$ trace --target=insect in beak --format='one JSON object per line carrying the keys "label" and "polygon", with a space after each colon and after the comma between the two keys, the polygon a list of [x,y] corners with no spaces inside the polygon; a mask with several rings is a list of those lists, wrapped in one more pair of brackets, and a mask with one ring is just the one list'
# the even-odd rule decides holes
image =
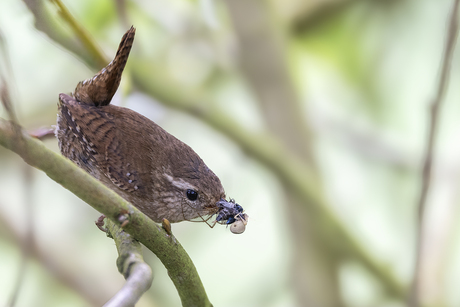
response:
{"label": "insect in beak", "polygon": [[240,234],[244,232],[248,221],[248,215],[244,213],[244,209],[236,203],[234,199],[230,199],[229,201],[222,199],[216,203],[218,208],[217,215],[215,223],[225,224],[230,225],[230,229],[232,233],[236,234]]}

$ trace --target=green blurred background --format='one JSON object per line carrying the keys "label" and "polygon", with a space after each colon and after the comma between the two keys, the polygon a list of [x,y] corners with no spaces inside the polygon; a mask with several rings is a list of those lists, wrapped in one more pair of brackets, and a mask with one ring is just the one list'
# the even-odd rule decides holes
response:
{"label": "green blurred background", "polygon": [[[213,306],[405,306],[414,266],[415,250],[416,203],[420,189],[420,169],[428,125],[428,105],[435,95],[451,3],[446,0],[273,0],[269,1],[229,0],[127,0],[68,0],[63,2],[111,60],[121,37],[132,23],[138,30],[124,78],[113,103],[137,110],[192,147],[221,179],[228,195],[244,207],[251,219],[244,234],[237,236],[222,226],[211,229],[203,223],[173,223],[173,232],[194,261]],[[99,213],[36,169],[29,174],[23,160],[0,147],[0,305],[9,300],[21,266],[21,248],[29,223],[27,210],[32,210],[35,241],[16,306],[102,306],[125,282],[114,266],[117,256],[114,243],[93,225]],[[78,82],[91,77],[100,68],[50,1],[0,0],[0,27],[10,59],[11,72],[3,53],[2,74],[8,76],[11,94],[22,125],[29,129],[55,124],[58,94],[72,92]],[[421,278],[421,299],[424,306],[459,306],[460,262],[459,214],[460,146],[460,88],[459,49],[455,50],[449,90],[442,108],[431,192],[428,199]],[[155,272],[153,285],[136,306],[180,306],[180,299],[162,264],[147,249],[144,256]],[[55,139],[44,141],[49,148],[58,151]],[[323,215],[332,210],[334,218]]]}

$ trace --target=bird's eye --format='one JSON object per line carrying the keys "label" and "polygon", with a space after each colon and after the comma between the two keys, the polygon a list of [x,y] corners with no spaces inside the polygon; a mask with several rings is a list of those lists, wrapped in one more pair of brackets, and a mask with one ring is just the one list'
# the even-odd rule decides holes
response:
{"label": "bird's eye", "polygon": [[189,200],[194,201],[198,198],[198,192],[194,190],[190,189],[189,188],[186,192],[186,195]]}

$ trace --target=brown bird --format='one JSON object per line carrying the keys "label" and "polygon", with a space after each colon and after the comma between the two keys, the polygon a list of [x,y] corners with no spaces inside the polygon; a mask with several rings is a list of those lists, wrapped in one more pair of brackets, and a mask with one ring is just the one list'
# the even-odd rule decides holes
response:
{"label": "brown bird", "polygon": [[233,233],[243,233],[248,218],[241,207],[232,200],[226,202],[224,189],[219,179],[190,147],[173,136],[152,121],[138,113],[126,108],[110,105],[111,100],[117,89],[134,40],[135,28],[131,27],[123,36],[114,60],[92,78],[79,83],[72,96],[60,93],[59,97],[57,125],[56,133],[61,153],[108,187],[112,189],[156,222],[160,222],[165,218],[171,222],[177,222],[199,218],[203,221],[216,213],[216,220],[212,223],[230,224]]}

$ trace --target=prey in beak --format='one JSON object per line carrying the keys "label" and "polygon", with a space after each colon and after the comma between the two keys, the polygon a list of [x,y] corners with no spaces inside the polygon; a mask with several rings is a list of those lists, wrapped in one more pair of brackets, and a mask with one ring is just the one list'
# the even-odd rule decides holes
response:
{"label": "prey in beak", "polygon": [[214,224],[216,223],[230,225],[230,229],[232,233],[236,234],[240,234],[244,232],[248,221],[248,215],[244,213],[244,209],[240,205],[236,203],[234,199],[230,199],[230,201],[226,201],[225,199],[222,199],[216,203],[218,208],[216,220],[215,220]]}

